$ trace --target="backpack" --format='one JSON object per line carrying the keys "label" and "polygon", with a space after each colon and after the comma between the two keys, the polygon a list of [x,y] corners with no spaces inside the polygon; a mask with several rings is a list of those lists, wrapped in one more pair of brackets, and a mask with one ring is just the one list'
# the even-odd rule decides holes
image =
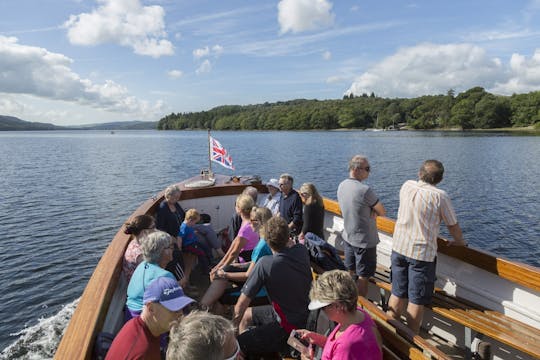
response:
{"label": "backpack", "polygon": [[335,248],[324,240],[311,232],[308,232],[304,237],[304,243],[309,253],[310,259],[317,273],[321,273],[325,271],[333,270],[337,269],[341,270],[345,270],[345,267]]}

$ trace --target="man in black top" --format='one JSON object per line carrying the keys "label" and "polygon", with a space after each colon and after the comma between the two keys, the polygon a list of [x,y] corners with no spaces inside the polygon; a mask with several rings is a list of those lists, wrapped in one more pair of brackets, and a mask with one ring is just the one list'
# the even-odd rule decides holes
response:
{"label": "man in black top", "polygon": [[[289,229],[284,219],[280,217],[272,217],[265,226],[266,239],[274,256],[265,256],[259,259],[243,287],[238,301],[235,307],[233,321],[239,328],[238,342],[242,351],[245,355],[264,352],[279,352],[286,351],[289,334],[294,329],[300,329],[305,327],[308,315],[309,293],[312,278],[309,257],[306,247],[300,244],[295,244],[289,247]],[[251,301],[264,286],[272,303],[272,306],[259,306],[248,309]],[[256,326],[246,331],[250,326]]]}
{"label": "man in black top", "polygon": [[279,209],[281,217],[285,219],[288,225],[289,231],[294,232],[298,234],[301,231],[303,222],[302,201],[297,191],[293,189],[293,177],[285,173],[280,176],[279,183],[280,189],[282,193]]}

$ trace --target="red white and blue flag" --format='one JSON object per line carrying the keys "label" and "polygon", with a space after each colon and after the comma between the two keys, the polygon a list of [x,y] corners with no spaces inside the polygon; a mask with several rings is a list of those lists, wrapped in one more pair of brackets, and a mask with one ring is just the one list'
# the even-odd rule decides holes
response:
{"label": "red white and blue flag", "polygon": [[211,160],[221,165],[226,168],[234,170],[232,159],[228,154],[226,149],[223,147],[219,141],[210,136],[209,138],[210,140],[211,156]]}

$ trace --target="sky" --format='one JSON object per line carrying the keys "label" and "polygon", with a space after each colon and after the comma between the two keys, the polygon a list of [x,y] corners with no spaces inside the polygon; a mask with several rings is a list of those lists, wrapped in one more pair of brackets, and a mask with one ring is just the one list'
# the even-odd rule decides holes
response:
{"label": "sky", "polygon": [[0,115],[16,116],[24,120],[52,123],[58,125],[75,125],[134,120],[156,121],[168,114],[208,110],[216,106],[235,104],[243,105],[299,99],[341,99],[344,94],[374,93],[378,96],[393,98],[410,98],[424,95],[445,94],[451,89],[458,93],[478,85],[495,94],[508,95],[540,90],[540,0],[368,1],[346,0],[85,0],[0,0]]}

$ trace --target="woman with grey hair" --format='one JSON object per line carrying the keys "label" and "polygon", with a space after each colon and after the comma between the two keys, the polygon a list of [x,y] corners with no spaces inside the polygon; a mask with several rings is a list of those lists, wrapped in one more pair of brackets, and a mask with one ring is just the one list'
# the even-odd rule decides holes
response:
{"label": "woman with grey hair", "polygon": [[[313,284],[309,295],[311,301],[309,305],[310,310],[322,309],[330,320],[338,323],[328,337],[308,330],[296,330],[304,340],[323,348],[322,359],[357,359],[378,360],[382,359],[381,338],[374,322],[366,312],[357,306],[358,290],[355,282],[348,272],[340,270],[334,270],[323,273]],[[310,347],[311,359],[313,355],[313,347]]]}
{"label": "woman with grey hair", "polygon": [[165,232],[174,238],[175,242],[173,252],[173,256],[169,264],[166,265],[166,269],[173,273],[177,280],[181,280],[183,276],[183,272],[184,264],[182,255],[179,244],[181,244],[178,236],[181,225],[185,218],[185,212],[178,202],[180,199],[182,193],[178,185],[171,185],[164,190],[164,199],[159,206],[156,213],[156,228]]}
{"label": "woman with grey hair", "polygon": [[138,265],[133,274],[129,283],[127,291],[127,302],[126,300],[127,312],[126,317],[129,318],[140,315],[143,307],[143,298],[144,292],[150,283],[155,279],[159,277],[168,277],[176,280],[175,276],[170,272],[164,269],[167,264],[171,261],[172,257],[173,240],[171,236],[165,232],[161,231],[154,231],[146,236],[144,240],[141,244],[142,255],[144,260]]}
{"label": "woman with grey hair", "polygon": [[171,328],[166,359],[177,360],[232,360],[238,357],[240,349],[235,337],[235,329],[231,321],[221,316],[212,314],[207,312],[194,311],[178,322]]}

